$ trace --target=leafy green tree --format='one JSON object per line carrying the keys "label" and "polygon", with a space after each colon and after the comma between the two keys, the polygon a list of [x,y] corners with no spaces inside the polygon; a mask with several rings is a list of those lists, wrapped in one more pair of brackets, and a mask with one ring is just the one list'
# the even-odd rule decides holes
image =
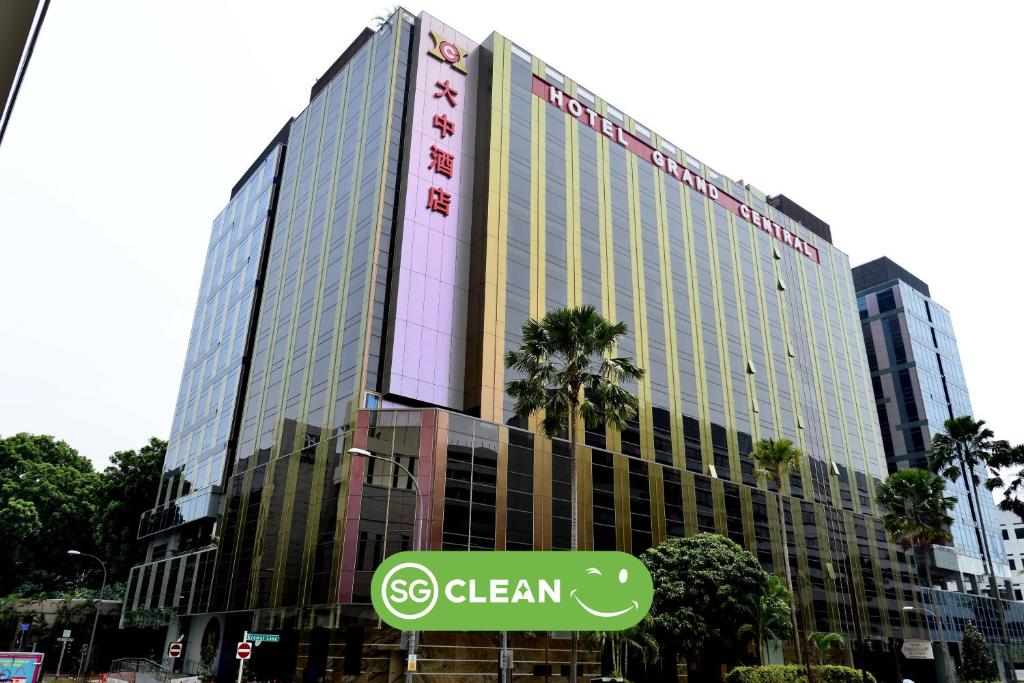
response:
{"label": "leafy green tree", "polygon": [[6,540],[5,556],[8,561],[19,564],[30,558],[37,538],[42,529],[42,524],[35,506],[32,502],[16,498],[11,498],[6,501],[6,505],[0,511],[0,531]]}
{"label": "leafy green tree", "polygon": [[765,664],[766,643],[771,640],[783,641],[792,635],[791,595],[779,577],[774,575],[768,575],[763,593],[747,596],[747,605],[749,622],[741,626],[736,634],[742,641],[748,639],[753,641],[757,649],[759,663]]}
{"label": "leafy green tree", "polygon": [[[506,383],[506,392],[515,402],[515,415],[525,419],[538,412],[543,412],[542,426],[544,433],[551,437],[560,436],[567,428],[570,444],[570,549],[578,550],[577,497],[577,429],[581,418],[589,427],[604,423],[620,430],[638,414],[638,398],[619,385],[622,381],[640,380],[644,373],[631,359],[614,355],[618,340],[629,331],[625,323],[612,323],[599,314],[592,305],[573,308],[561,308],[549,311],[541,321],[530,319],[522,326],[520,347],[506,354],[505,365],[521,376]],[[576,649],[578,636],[574,633],[571,672],[571,679],[576,680]]]}
{"label": "leafy green tree", "polygon": [[[955,482],[962,475],[967,476],[973,499],[979,501],[978,487],[982,475],[993,474],[998,475],[997,469],[1010,449],[1008,442],[995,440],[993,431],[985,426],[985,420],[975,420],[970,416],[962,416],[945,420],[943,432],[932,437],[930,468]],[[982,537],[982,546],[988,569],[991,596],[995,598],[996,612],[1000,625],[1009,674],[1015,671],[1003,603],[994,570],[992,555],[989,546],[984,515],[977,515]],[[1013,599],[1011,594],[1007,599]]]}
{"label": "leafy green tree", "polygon": [[740,629],[748,620],[748,596],[764,595],[769,576],[752,554],[728,538],[717,534],[701,533],[685,538],[670,538],[643,553],[641,559],[651,573],[655,593],[650,613],[653,632],[660,646],[664,671],[674,666],[677,655],[682,654],[691,659],[718,656],[735,651]]}
{"label": "leafy green tree", "polygon": [[840,634],[831,632],[814,632],[809,634],[807,640],[811,656],[819,666],[827,662],[831,662],[841,654],[846,649],[846,641]]}
{"label": "leafy green tree", "polygon": [[[892,538],[900,544],[904,551],[920,549],[923,559],[930,605],[933,613],[938,615],[938,607],[935,603],[929,551],[934,545],[948,543],[953,539],[949,528],[954,521],[950,514],[957,502],[956,497],[944,496],[946,480],[921,469],[911,468],[897,471],[889,476],[877,489],[876,500],[884,508],[883,525]],[[942,620],[936,618],[941,646],[945,658],[946,644]]]}
{"label": "leafy green tree", "polygon": [[13,561],[8,557],[0,566],[0,594],[7,595],[23,584],[45,591],[65,588],[68,578],[80,573],[81,567],[69,561],[66,551],[73,547],[88,553],[94,549],[91,528],[99,479],[90,461],[65,443],[51,436],[20,433],[0,440],[0,509],[6,512],[0,516],[0,537],[16,547]]}
{"label": "leafy green tree", "polygon": [[126,577],[132,565],[139,559],[143,546],[137,539],[140,518],[143,512],[154,507],[156,493],[167,448],[167,441],[152,437],[147,444],[138,450],[119,451],[110,456],[111,464],[101,473],[93,530],[94,539],[101,556],[105,559],[112,577]]}
{"label": "leafy green tree", "polygon": [[998,675],[998,669],[990,653],[984,637],[972,622],[968,622],[963,633],[962,660],[960,671],[960,676],[965,683],[988,683],[997,679]]}
{"label": "leafy green tree", "polygon": [[800,601],[793,582],[790,564],[788,536],[785,521],[785,510],[783,496],[783,483],[788,481],[791,472],[798,470],[802,452],[794,446],[793,442],[787,439],[762,439],[757,442],[749,456],[754,460],[758,476],[776,482],[779,524],[784,555],[784,567],[787,588],[794,598],[791,612],[792,626],[798,659],[801,653],[798,617]]}

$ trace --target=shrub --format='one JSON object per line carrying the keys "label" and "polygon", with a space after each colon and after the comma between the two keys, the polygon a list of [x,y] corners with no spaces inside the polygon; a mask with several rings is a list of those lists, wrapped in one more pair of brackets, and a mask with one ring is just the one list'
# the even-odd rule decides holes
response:
{"label": "shrub", "polygon": [[[807,683],[806,668],[802,665],[766,665],[768,666],[738,667],[731,670],[726,677],[726,683]],[[834,665],[814,666],[815,683],[877,683],[873,675],[850,667]]]}

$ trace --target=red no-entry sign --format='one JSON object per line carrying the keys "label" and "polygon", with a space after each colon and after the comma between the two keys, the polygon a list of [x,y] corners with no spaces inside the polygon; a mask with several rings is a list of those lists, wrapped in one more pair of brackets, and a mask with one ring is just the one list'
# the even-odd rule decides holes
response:
{"label": "red no-entry sign", "polygon": [[236,653],[236,658],[241,660],[245,660],[249,658],[251,654],[252,646],[249,642],[238,642]]}
{"label": "red no-entry sign", "polygon": [[182,652],[182,647],[181,643],[174,642],[176,643],[171,643],[168,649],[168,653],[171,658],[179,658]]}

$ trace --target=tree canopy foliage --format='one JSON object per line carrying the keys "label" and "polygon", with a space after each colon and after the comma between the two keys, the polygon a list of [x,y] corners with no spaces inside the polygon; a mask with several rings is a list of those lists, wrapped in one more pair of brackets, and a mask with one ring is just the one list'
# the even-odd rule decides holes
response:
{"label": "tree canopy foliage", "polygon": [[708,533],[701,533],[685,538],[671,538],[644,552],[641,559],[650,571],[655,589],[651,613],[653,630],[659,643],[672,643],[680,654],[695,657],[712,650],[734,650],[742,627],[750,621],[749,596],[764,595],[770,578],[752,554],[725,536]]}
{"label": "tree canopy foliage", "polygon": [[138,451],[120,451],[112,456],[111,465],[102,472],[96,472],[90,461],[65,442],[51,436],[20,433],[0,439],[0,536],[5,556],[0,564],[0,596],[15,593],[27,596],[62,593],[77,587],[86,572],[100,571],[94,565],[66,555],[69,548],[98,555],[107,562],[110,582],[123,581],[141,546],[136,539],[140,514],[153,506],[156,484],[166,450],[166,442],[155,438]]}
{"label": "tree canopy foliage", "polygon": [[998,669],[990,653],[984,637],[973,623],[968,622],[963,632],[962,661],[960,671],[961,678],[968,682],[988,682],[998,680]]}

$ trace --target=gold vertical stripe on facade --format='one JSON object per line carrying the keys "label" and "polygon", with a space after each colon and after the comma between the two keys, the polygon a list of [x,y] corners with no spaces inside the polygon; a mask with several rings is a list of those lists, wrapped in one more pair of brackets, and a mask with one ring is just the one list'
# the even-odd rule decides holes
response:
{"label": "gold vertical stripe on facade", "polygon": [[[759,250],[772,245],[759,245],[759,233],[752,224],[746,223],[753,254],[753,271],[756,283],[757,299],[756,303],[761,323],[761,332],[766,368],[766,376],[770,406],[759,405],[759,416],[764,414],[764,410],[770,410],[772,429],[770,433],[764,434],[760,424],[760,419],[755,419],[755,438],[780,438],[782,421],[777,399],[778,391],[775,380],[776,367],[770,330],[770,323],[766,299],[766,287],[774,288],[774,273],[768,277],[772,278],[766,284]],[[780,491],[789,491],[789,481],[780,483]]]}
{"label": "gold vertical stripe on facade", "polygon": [[494,33],[489,152],[487,210],[486,260],[483,344],[481,363],[483,380],[481,388],[481,418],[498,423],[504,422],[504,363],[506,320],[509,159],[511,70],[509,64],[511,58],[510,45],[506,39]]}
{"label": "gold vertical stripe on facade", "polygon": [[495,507],[496,512],[495,527],[495,550],[506,550],[507,527],[508,473],[508,449],[509,445],[508,428],[503,425],[498,427],[498,434],[497,467],[495,489],[496,502]]}
{"label": "gold vertical stripe on facade", "polygon": [[[821,306],[824,322],[824,340],[828,348],[829,363],[836,393],[836,400],[842,439],[842,451],[840,463],[845,465],[847,469],[854,509],[859,510],[859,498],[856,494],[856,479],[850,458],[849,436],[847,431],[846,411],[844,407],[844,397],[840,392],[840,380],[839,367],[836,360],[835,340],[832,339],[829,310],[832,306],[826,305]],[[830,252],[826,251],[822,255],[822,262],[816,270],[817,287],[819,292],[824,293],[823,269],[832,267]],[[834,474],[829,477],[834,483],[833,488],[835,499],[840,501],[839,484]],[[837,451],[833,443],[832,453],[834,458]]]}
{"label": "gold vertical stripe on facade", "polygon": [[629,474],[629,457],[614,457],[613,462],[614,493],[617,547],[624,552],[632,552],[631,539],[630,497]]}
{"label": "gold vertical stripe on facade", "polygon": [[593,484],[592,449],[580,446],[578,450],[579,456],[576,464],[577,472],[577,542],[578,550],[593,550],[594,545],[593,528]]}
{"label": "gold vertical stripe on facade", "polygon": [[534,440],[534,550],[552,550],[552,461],[551,440],[537,436]]}
{"label": "gold vertical stripe on facade", "polygon": [[[388,96],[383,128],[384,134],[380,154],[380,163],[381,171],[378,176],[376,219],[376,228],[373,232],[370,260],[366,281],[363,323],[361,330],[364,339],[362,356],[360,362],[361,366],[356,373],[357,382],[355,393],[357,397],[356,406],[363,407],[362,393],[367,390],[367,370],[370,352],[371,336],[366,330],[372,325],[373,309],[377,284],[377,271],[381,268],[388,268],[388,264],[379,264],[382,231],[381,227],[386,202],[394,199],[385,196],[388,182],[388,168],[390,161],[390,150],[393,127],[392,121],[395,104],[395,92],[398,75],[399,56],[403,53],[401,42],[402,33],[400,22],[393,34],[391,49],[391,79],[387,90]],[[401,175],[403,168],[399,165],[394,171],[397,177]],[[391,226],[392,236],[400,228],[396,223]],[[379,373],[384,358],[380,358],[378,366]],[[410,158],[409,162],[411,170],[413,162]],[[401,12],[397,20],[401,21]]]}
{"label": "gold vertical stripe on facade", "polygon": [[[723,283],[720,265],[720,247],[718,233],[718,217],[711,202],[705,199],[708,208],[708,246],[712,276],[713,299],[718,331],[717,335],[720,373],[725,417],[727,434],[735,435],[736,427],[734,418],[735,412],[728,334],[723,296]],[[734,481],[742,481],[735,438],[728,438],[728,457],[730,464],[730,479]],[[725,227],[727,233],[732,230],[727,217]]]}
{"label": "gold vertical stripe on facade", "polygon": [[[596,135],[598,160],[597,177],[599,192],[599,220],[601,240],[602,296],[603,313],[606,318],[614,322],[618,322],[616,311],[614,253],[614,241],[611,202],[611,178],[609,141],[605,135]],[[621,452],[621,432],[608,426],[606,432],[606,448],[613,452]],[[599,104],[602,115],[607,114],[607,105],[603,102]]]}
{"label": "gold vertical stripe on facade", "polygon": [[742,517],[745,522],[744,527],[744,547],[757,558],[757,541],[754,529],[753,520],[753,510],[752,489],[748,486],[739,486],[741,505],[741,511]]}
{"label": "gold vertical stripe on facade", "polygon": [[[568,281],[567,285],[567,307],[581,306],[582,300],[581,208],[580,181],[579,129],[580,125],[573,117],[565,116],[564,148],[566,188],[566,257]],[[570,84],[571,95],[576,99],[576,84]]]}
{"label": "gold vertical stripe on facade", "polygon": [[[753,356],[748,322],[750,319],[747,308],[747,297],[744,276],[745,268],[753,267],[743,263],[742,254],[737,236],[739,231],[748,229],[746,222],[737,220],[733,214],[729,213],[729,231],[737,300],[739,325],[743,358],[748,363],[752,363]],[[757,438],[757,414],[752,410],[756,399],[756,389],[754,375],[758,372],[765,372],[767,368],[754,368],[755,373],[750,373],[743,366],[745,406],[733,405],[734,415],[745,415],[748,421],[752,438]],[[742,482],[742,461],[751,454],[739,452],[737,428],[730,428],[729,432],[730,452],[736,451],[737,456],[736,469],[738,476],[733,479]],[[757,256],[752,248],[751,253]]]}
{"label": "gold vertical stripe on facade", "polygon": [[666,190],[666,176],[659,169],[651,167],[654,180],[656,215],[658,231],[662,297],[664,342],[668,375],[667,382],[669,400],[670,428],[673,465],[681,469],[685,468],[685,453],[682,424],[683,409],[679,376],[679,358],[677,345],[675,320],[676,312],[673,285],[673,274],[669,244],[669,234],[665,196]]}
{"label": "gold vertical stripe on facade", "polygon": [[[340,577],[341,558],[344,547],[344,531],[346,519],[348,491],[351,481],[349,474],[351,465],[351,458],[342,456],[339,462],[339,488],[336,506],[334,537],[335,541],[332,547],[332,555],[328,602],[337,602],[337,589]],[[350,431],[338,440],[342,441],[340,453],[347,454],[348,450],[352,445],[352,438],[355,431]]]}
{"label": "gold vertical stripe on facade", "polygon": [[651,504],[652,547],[655,547],[667,538],[667,525],[665,512],[664,471],[663,466],[651,463],[649,477],[649,493]]}
{"label": "gold vertical stripe on facade", "polygon": [[[546,310],[546,118],[545,103],[536,97],[531,97],[531,106],[533,118],[531,148],[531,276],[530,280],[533,284],[531,289],[530,318],[540,321]],[[535,413],[528,418],[528,429],[536,433],[540,431],[540,417]],[[535,74],[538,65],[535,59]]]}
{"label": "gold vertical stripe on facade", "polygon": [[531,150],[531,254],[533,291],[531,293],[531,317],[540,320],[546,311],[546,118],[546,104],[537,97],[531,98],[533,115]]}
{"label": "gold vertical stripe on facade", "polygon": [[[687,187],[680,182],[679,186],[681,206],[684,213],[684,235],[686,244],[687,282],[691,284],[690,294],[691,322],[698,403],[698,418],[700,425],[700,437],[703,471],[709,472],[708,466],[713,463],[710,428],[710,409],[708,397],[706,361],[702,328],[702,316],[700,304],[696,258],[694,246],[696,240],[706,236],[698,236],[693,219],[693,209]],[[707,200],[701,198],[705,221],[709,223]]]}
{"label": "gold vertical stripe on facade", "polygon": [[[828,532],[827,519],[824,506],[820,504],[813,504],[814,520],[818,538],[817,540],[823,576],[826,588],[826,603],[832,631],[841,631],[838,602],[838,585],[834,573],[837,561],[834,557]],[[827,568],[833,567],[831,573]]]}
{"label": "gold vertical stripe on facade", "polygon": [[[566,194],[566,271],[567,275],[566,290],[566,305],[571,308],[582,304],[582,279],[581,224],[580,215],[581,209],[580,186],[579,135],[579,123],[572,117],[564,116],[564,147]],[[585,443],[585,423],[581,416],[575,426],[576,434],[584,436],[578,442]],[[569,89],[572,97],[576,98],[576,85],[570,82]],[[577,503],[582,498],[578,496]]]}
{"label": "gold vertical stripe on facade", "polygon": [[[778,500],[779,492],[765,491],[765,497],[769,522],[769,533],[771,541],[772,561],[775,574],[783,578],[785,577],[786,566],[785,543],[783,543],[781,525],[784,526],[785,521],[779,519]],[[788,505],[788,500],[783,495],[783,506]],[[795,543],[795,539],[788,538]],[[791,536],[788,531],[786,536]]]}
{"label": "gold vertical stripe on facade", "polygon": [[[861,329],[847,330],[847,316],[839,315],[842,342],[846,352],[846,366],[853,391],[852,398],[856,415],[857,435],[861,445],[861,462],[859,463],[865,474],[867,496],[869,501],[868,509],[862,512],[878,515],[878,508],[875,499],[874,480],[863,418],[865,411],[860,403],[863,396],[873,396],[866,361],[866,354]],[[852,275],[847,261],[838,269],[833,258],[833,262],[831,271],[838,309],[841,311],[850,304],[856,309],[856,291],[850,291],[853,301],[842,299],[846,284],[852,285]],[[851,477],[851,488],[856,505],[860,509],[858,492],[859,485],[855,477]],[[855,353],[862,359],[861,372],[857,373],[854,368],[853,358]],[[840,277],[845,287],[840,288]],[[845,257],[840,258],[845,261]]]}
{"label": "gold vertical stripe on facade", "polygon": [[881,529],[881,522],[865,514],[864,521],[867,528],[869,553],[870,552],[876,590],[879,613],[881,615],[883,631],[889,630],[888,599],[884,592],[885,580],[882,573],[878,550],[876,522]]}
{"label": "gold vertical stripe on facade", "polygon": [[715,478],[710,479],[712,493],[713,507],[713,515],[715,523],[716,533],[728,537],[728,518],[726,508],[723,480]]}
{"label": "gold vertical stripe on facade", "polygon": [[[783,291],[777,285],[775,289],[779,305],[783,334],[783,340],[786,346],[784,350],[786,372],[789,378],[790,400],[794,423],[794,431],[797,447],[804,453],[808,452],[805,431],[802,427],[803,419],[799,399],[799,382],[797,375],[795,358],[791,357],[787,350],[793,346],[793,326],[788,309],[787,290]],[[813,481],[811,477],[809,460],[806,456],[799,460],[800,475],[804,492],[813,491]],[[797,257],[787,252],[782,259],[774,260],[775,276],[778,282],[785,282],[785,273],[783,269],[783,259]]]}
{"label": "gold vertical stripe on facade", "polygon": [[799,585],[801,620],[805,627],[805,633],[811,632],[815,623],[813,588],[810,582],[810,576],[803,522],[801,503],[799,499],[792,498],[788,501],[793,522],[793,535],[792,539],[796,550],[797,560],[797,570],[792,579]]}
{"label": "gold vertical stripe on facade", "polygon": [[[649,339],[646,317],[647,307],[646,289],[644,276],[644,259],[639,194],[638,161],[635,155],[628,153],[626,171],[628,189],[628,212],[633,281],[632,292],[634,319],[633,327],[636,350],[636,358],[640,367],[650,368]],[[653,441],[651,407],[650,373],[648,371],[637,384],[639,403],[638,419],[640,436],[641,456],[646,460],[653,460]]]}
{"label": "gold vertical stripe on facade", "polygon": [[[851,610],[857,610],[857,618],[860,624],[869,624],[867,605],[867,596],[863,574],[861,570],[865,559],[871,559],[861,557],[859,544],[857,539],[854,518],[854,514],[844,509],[842,513],[845,530],[847,536],[852,578],[855,594],[852,598]],[[868,545],[871,546],[871,540],[869,536]]]}
{"label": "gold vertical stripe on facade", "polygon": [[[809,357],[809,362],[814,380],[814,385],[819,408],[818,413],[818,424],[824,440],[824,446],[830,459],[834,458],[837,451],[836,445],[832,443],[832,436],[825,411],[827,404],[825,398],[817,351],[818,347],[818,335],[813,324],[809,306],[811,300],[808,289],[807,282],[808,277],[806,268],[798,268],[800,289],[804,302],[806,313],[805,317],[804,334],[808,341]],[[830,460],[827,464],[826,470],[827,481],[832,501],[842,501],[837,479],[832,470]],[[814,264],[815,271],[822,266]],[[804,418],[810,420],[809,415]]]}
{"label": "gold vertical stripe on facade", "polygon": [[684,469],[681,473],[681,483],[683,503],[684,521],[684,529],[686,536],[691,536],[698,533],[698,529],[695,498],[695,489],[694,474]]}

